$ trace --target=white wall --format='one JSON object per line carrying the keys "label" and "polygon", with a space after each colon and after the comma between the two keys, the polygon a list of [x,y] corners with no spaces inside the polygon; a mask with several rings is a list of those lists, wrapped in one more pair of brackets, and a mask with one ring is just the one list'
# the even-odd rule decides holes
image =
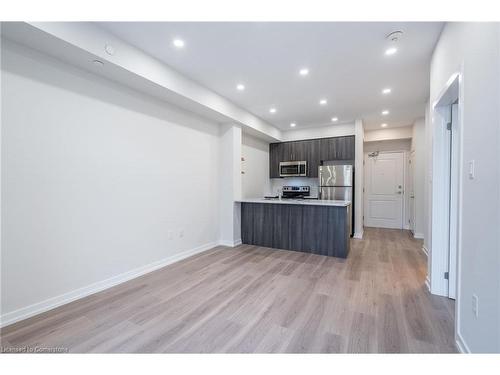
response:
{"label": "white wall", "polygon": [[[500,246],[499,242],[500,214],[500,172],[498,166],[500,162],[500,112],[499,57],[500,35],[499,25],[494,23],[450,23],[445,26],[432,58],[430,80],[430,102],[433,103],[439,96],[452,74],[463,70],[463,142],[462,146],[463,160],[461,167],[462,173],[462,232],[460,237],[461,251],[459,257],[460,273],[458,309],[458,334],[467,350],[474,352],[500,352]],[[479,296],[479,317],[474,316],[471,308],[472,294]],[[467,177],[468,162],[475,159],[476,178],[472,180]],[[432,196],[428,197],[432,205]],[[431,133],[427,128],[427,136]]]}
{"label": "white wall", "polygon": [[415,213],[414,232],[416,238],[424,238],[425,226],[425,196],[424,192],[425,184],[425,118],[422,118],[415,121],[412,128],[413,133],[411,143],[411,151],[414,151],[413,170],[414,175],[413,181],[414,203],[414,215]]}
{"label": "white wall", "polygon": [[394,140],[375,141],[369,142],[364,142],[364,153],[378,151],[382,152],[385,151],[411,151],[411,139],[396,139]]}
{"label": "white wall", "polygon": [[364,136],[365,142],[378,141],[396,139],[410,139],[412,136],[412,129],[411,125],[406,127],[390,128],[386,128],[374,130],[366,130]]}
{"label": "white wall", "polygon": [[241,163],[241,168],[244,173],[241,175],[242,185],[242,198],[249,198],[262,197],[271,193],[269,173],[269,143],[244,133],[242,135],[242,156],[244,160]]}
{"label": "white wall", "polygon": [[34,52],[4,41],[2,47],[2,218],[1,311],[3,319],[12,319],[76,296],[102,286],[100,282],[189,252],[213,247],[218,239],[218,168],[220,142],[218,126],[144,95]]}
{"label": "white wall", "polygon": [[321,127],[301,128],[281,132],[281,137],[282,141],[287,141],[300,140],[322,138],[342,136],[353,135],[355,134],[355,127],[354,123],[347,123]]}

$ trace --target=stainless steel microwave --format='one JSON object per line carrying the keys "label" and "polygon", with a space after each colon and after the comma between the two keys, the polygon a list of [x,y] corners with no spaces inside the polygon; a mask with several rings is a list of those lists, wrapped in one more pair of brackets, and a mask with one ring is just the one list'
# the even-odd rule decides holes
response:
{"label": "stainless steel microwave", "polygon": [[280,177],[286,177],[307,176],[307,161],[289,161],[287,162],[280,162],[279,167]]}

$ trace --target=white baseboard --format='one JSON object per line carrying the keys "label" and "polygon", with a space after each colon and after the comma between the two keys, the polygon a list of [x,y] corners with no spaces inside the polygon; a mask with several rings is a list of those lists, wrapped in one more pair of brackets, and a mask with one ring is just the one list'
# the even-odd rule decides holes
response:
{"label": "white baseboard", "polygon": [[353,238],[358,239],[362,239],[363,237],[364,232],[362,231],[360,232],[355,232],[353,236]]}
{"label": "white baseboard", "polygon": [[469,348],[465,342],[463,338],[459,332],[457,332],[456,335],[455,340],[456,338],[456,346],[460,353],[471,353],[470,349]]}
{"label": "white baseboard", "polygon": [[218,245],[213,242],[177,254],[123,273],[64,294],[27,306],[0,316],[0,328],[53,309],[60,306],[85,297],[112,287],[138,277],[156,270],[181,260],[210,249]]}
{"label": "white baseboard", "polygon": [[421,249],[426,256],[427,257],[429,256],[429,252],[427,248],[423,245],[421,248]]}
{"label": "white baseboard", "polygon": [[414,233],[414,238],[417,239],[424,239],[424,234],[422,233]]}
{"label": "white baseboard", "polygon": [[233,241],[224,240],[220,240],[218,244],[218,245],[230,247],[235,247],[242,244],[242,240],[240,239]]}

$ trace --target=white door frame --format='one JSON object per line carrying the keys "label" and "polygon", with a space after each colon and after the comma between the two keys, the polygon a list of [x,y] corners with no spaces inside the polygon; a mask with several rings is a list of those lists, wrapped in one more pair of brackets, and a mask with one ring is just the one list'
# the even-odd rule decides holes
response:
{"label": "white door frame", "polygon": [[[408,207],[408,215],[405,215],[409,218],[408,228],[412,233],[415,237],[415,217],[416,219],[415,210],[415,168],[415,150],[409,152],[406,162],[407,166],[407,179],[405,191],[406,196],[406,200]],[[410,177],[410,169],[412,173]],[[411,192],[410,189],[410,183],[411,185]]]}
{"label": "white door frame", "polygon": [[[431,246],[429,250],[430,274],[430,290],[434,295],[449,296],[449,284],[443,274],[449,271],[454,272],[456,305],[455,310],[455,336],[457,341],[461,341],[459,331],[461,298],[460,294],[461,276],[461,244],[462,222],[463,138],[463,103],[464,99],[463,76],[463,68],[460,71],[452,75],[433,104],[431,111],[431,129],[433,136],[432,163],[432,183],[431,240]],[[450,120],[450,106],[458,100],[457,120],[454,124],[452,146],[450,150],[450,138],[446,125]],[[456,247],[450,251],[450,238],[455,241]],[[450,191],[455,200],[450,205]],[[450,151],[452,162],[450,166]],[[450,221],[450,217],[457,219]]]}
{"label": "white door frame", "polygon": [[[433,147],[432,174],[432,222],[430,282],[431,292],[438,295],[449,296],[449,284],[444,275],[449,271],[450,264],[456,264],[457,254],[460,248],[460,240],[459,236],[461,224],[460,214],[461,210],[461,184],[462,178],[460,165],[462,165],[462,129],[463,107],[461,99],[461,74],[457,73],[450,78],[441,94],[432,106],[432,114]],[[449,131],[445,128],[450,120],[450,106],[458,99],[458,121],[454,136],[453,149],[450,150]],[[455,203],[450,205],[450,172],[451,174],[451,185],[456,184],[453,188],[457,188]],[[450,259],[450,237],[456,238],[457,247],[451,251]],[[458,157],[450,168],[450,152]],[[450,222],[450,215],[458,220]],[[458,275],[456,267],[452,272]]]}
{"label": "white door frame", "polygon": [[[394,150],[392,151],[376,151],[380,154],[403,153],[403,182],[402,205],[402,217],[401,219],[402,229],[408,229],[407,223],[405,223],[405,219],[407,214],[407,177],[407,167],[406,165],[408,157],[408,150]],[[364,226],[365,215],[365,211],[368,206],[366,191],[366,180],[367,182],[366,173],[366,162],[368,159],[368,155],[372,152],[364,152],[363,159],[363,174],[364,178],[363,185],[363,203],[364,207],[363,212],[363,224]]]}

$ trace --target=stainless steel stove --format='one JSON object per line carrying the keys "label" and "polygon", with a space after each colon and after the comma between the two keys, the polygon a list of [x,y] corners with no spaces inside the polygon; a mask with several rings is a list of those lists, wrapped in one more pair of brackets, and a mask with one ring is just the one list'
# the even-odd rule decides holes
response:
{"label": "stainless steel stove", "polygon": [[310,196],[310,186],[283,186],[282,194],[282,198],[285,199],[304,199]]}

